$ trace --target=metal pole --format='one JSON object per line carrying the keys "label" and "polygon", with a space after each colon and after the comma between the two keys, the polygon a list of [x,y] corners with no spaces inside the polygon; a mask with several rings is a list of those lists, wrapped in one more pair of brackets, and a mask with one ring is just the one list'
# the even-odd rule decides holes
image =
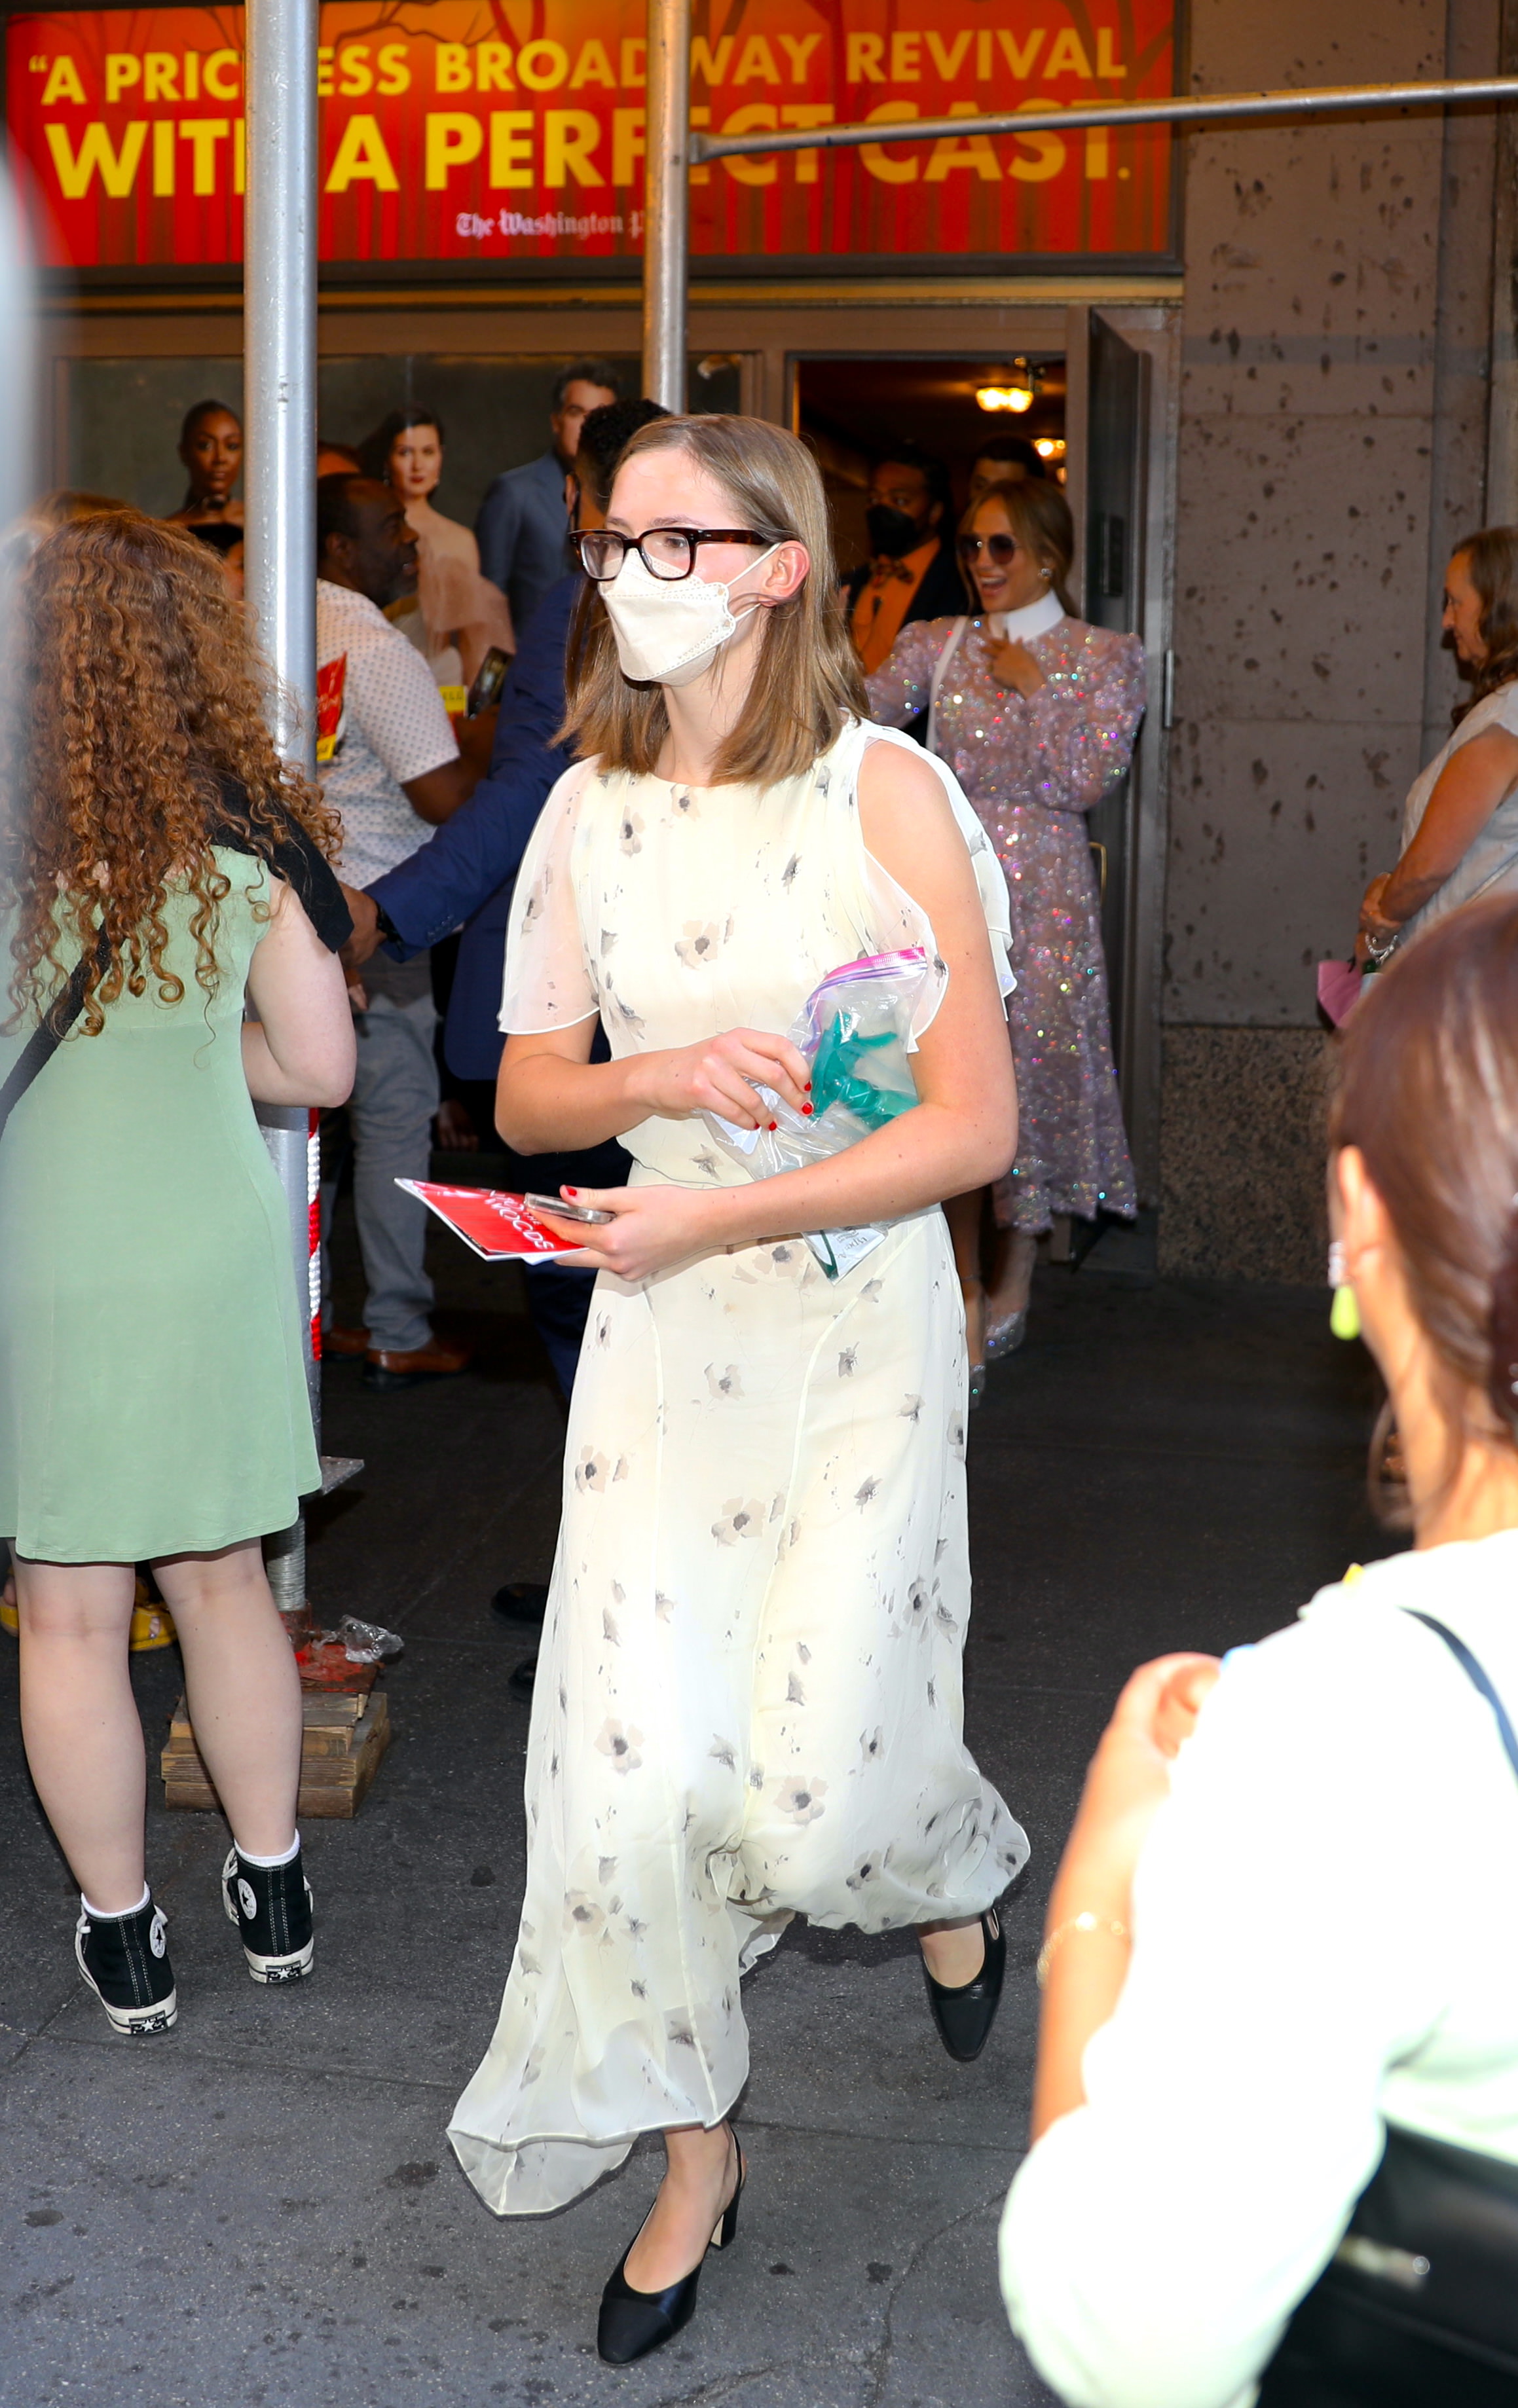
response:
{"label": "metal pole", "polygon": [[[248,0],[246,25],[247,185],[244,244],[247,596],[261,644],[276,673],[270,724],[280,753],[311,777],[315,767],[315,566],[314,527],[317,141],[317,0]],[[298,1297],[309,1292],[309,1113],[305,1108],[260,1107],[265,1138],[287,1197]],[[267,1541],[267,1569],[280,1610],[298,1625],[307,1605],[303,1520]],[[309,1391],[319,1439],[319,1377],[309,1311],[304,1311]]]}
{"label": "metal pole", "polygon": [[[902,122],[824,126],[794,132],[715,136],[696,131],[689,138],[689,162],[700,165],[719,158],[963,137],[974,135],[1070,131],[1087,127],[1164,122],[1184,125],[1239,120],[1271,120],[1518,98],[1518,77],[1246,93],[1205,99],[1166,98]],[[653,116],[651,108],[649,149],[650,186],[652,192]],[[650,25],[660,0],[651,0]]]}
{"label": "metal pole", "polygon": [[677,413],[685,412],[687,396],[687,322],[688,213],[690,0],[648,0],[646,178],[643,299],[643,394]]}

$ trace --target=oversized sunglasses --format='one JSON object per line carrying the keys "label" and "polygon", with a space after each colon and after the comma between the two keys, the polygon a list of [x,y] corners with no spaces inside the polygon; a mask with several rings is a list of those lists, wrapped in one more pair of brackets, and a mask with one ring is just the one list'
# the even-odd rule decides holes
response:
{"label": "oversized sunglasses", "polygon": [[648,528],[640,538],[629,538],[610,529],[584,530],[573,537],[585,572],[596,582],[609,581],[617,577],[629,549],[638,552],[650,575],[663,581],[676,581],[688,578],[694,570],[698,547],[716,542],[771,549],[774,539],[745,529],[692,529],[674,527]]}
{"label": "oversized sunglasses", "polygon": [[1017,538],[1007,533],[995,533],[983,537],[974,533],[961,536],[958,543],[959,555],[966,565],[973,566],[979,559],[983,550],[988,553],[990,561],[1000,567],[1008,566],[1020,547]]}

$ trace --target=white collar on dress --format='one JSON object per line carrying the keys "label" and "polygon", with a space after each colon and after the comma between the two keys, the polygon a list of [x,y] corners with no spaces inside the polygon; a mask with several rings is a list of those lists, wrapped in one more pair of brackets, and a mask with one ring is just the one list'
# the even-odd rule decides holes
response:
{"label": "white collar on dress", "polygon": [[1052,628],[1066,615],[1063,607],[1051,591],[1042,595],[1036,601],[1012,611],[987,615],[987,626],[999,640],[1025,641]]}

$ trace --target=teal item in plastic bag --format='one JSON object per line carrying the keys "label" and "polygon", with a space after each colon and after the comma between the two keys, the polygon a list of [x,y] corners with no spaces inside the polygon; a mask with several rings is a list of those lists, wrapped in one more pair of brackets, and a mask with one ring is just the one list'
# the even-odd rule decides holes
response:
{"label": "teal item in plastic bag", "polygon": [[870,1037],[860,1033],[853,1013],[838,1012],[824,1031],[812,1064],[812,1099],[815,1113],[819,1116],[838,1103],[868,1130],[874,1130],[912,1107],[916,1096],[877,1085],[868,1075],[867,1056],[901,1043],[895,1030],[889,1028]]}

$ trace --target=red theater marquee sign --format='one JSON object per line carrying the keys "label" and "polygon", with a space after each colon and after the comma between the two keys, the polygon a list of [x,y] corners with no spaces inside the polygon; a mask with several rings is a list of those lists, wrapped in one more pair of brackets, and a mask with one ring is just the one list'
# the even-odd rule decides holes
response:
{"label": "red theater marquee sign", "polygon": [[[891,143],[888,128],[914,120],[1165,94],[1173,90],[1175,0],[699,0],[691,68],[694,122],[730,132],[875,121],[883,138],[861,150],[727,160],[693,173],[692,250],[704,257],[1163,256],[1170,251],[1170,135],[1162,127]],[[643,243],[645,52],[642,0],[333,0],[322,9],[321,258],[329,263],[507,261],[634,257]],[[240,8],[167,7],[12,14],[7,21],[7,124],[41,258],[54,266],[142,269],[238,262],[245,171]]]}

